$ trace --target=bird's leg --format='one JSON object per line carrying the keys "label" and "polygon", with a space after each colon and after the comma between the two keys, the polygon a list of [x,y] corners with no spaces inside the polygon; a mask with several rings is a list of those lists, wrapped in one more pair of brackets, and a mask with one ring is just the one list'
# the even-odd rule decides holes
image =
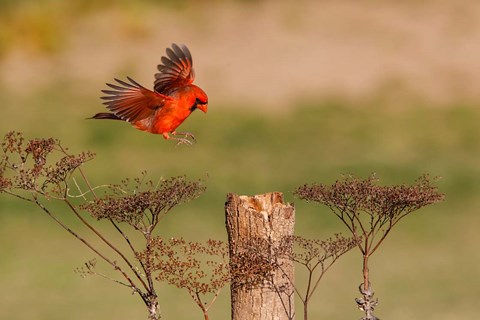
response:
{"label": "bird's leg", "polygon": [[[189,133],[190,134],[184,133],[178,133],[174,131],[170,133],[175,136],[176,135],[183,135],[183,137],[175,137],[171,136],[167,133],[164,133],[162,134],[165,139],[170,140],[176,140],[178,141],[177,146],[182,144],[191,145],[192,145],[195,140],[193,134]],[[188,137],[193,137],[192,140],[189,140]]]}
{"label": "bird's leg", "polygon": [[196,139],[194,135],[192,133],[188,132],[179,132],[173,131],[172,133],[173,135],[177,135],[184,136],[185,139],[191,139],[192,141],[196,141]]}
{"label": "bird's leg", "polygon": [[184,144],[187,145],[193,145],[193,142],[186,138],[180,138],[174,137],[170,137],[171,140],[175,140],[178,141],[177,144],[177,146]]}
{"label": "bird's leg", "polygon": [[178,132],[174,131],[173,130],[172,135],[177,136],[182,136],[180,137],[173,137],[170,139],[174,139],[179,141],[180,142],[176,145],[184,144],[191,145],[196,142],[195,136],[192,133],[188,132]]}

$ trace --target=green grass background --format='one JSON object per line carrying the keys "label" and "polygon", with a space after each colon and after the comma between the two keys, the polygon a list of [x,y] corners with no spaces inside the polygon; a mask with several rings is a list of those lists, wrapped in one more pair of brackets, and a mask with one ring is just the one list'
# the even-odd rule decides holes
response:
{"label": "green grass background", "polygon": [[[136,177],[145,169],[151,179],[185,174],[190,179],[204,179],[208,190],[199,199],[178,207],[161,223],[160,235],[182,237],[192,240],[226,239],[223,206],[228,192],[250,195],[272,191],[284,192],[286,200],[296,204],[296,235],[325,238],[336,232],[347,231],[326,208],[293,199],[292,191],[301,184],[314,182],[331,183],[346,173],[364,177],[376,172],[384,184],[411,183],[424,172],[441,177],[437,186],[447,195],[444,202],[421,210],[408,217],[398,225],[371,260],[371,277],[379,301],[378,314],[382,319],[475,319],[478,313],[476,306],[480,291],[478,283],[480,259],[479,241],[480,117],[480,105],[476,102],[440,104],[411,101],[400,108],[390,108],[380,96],[356,102],[341,98],[297,100],[289,109],[280,111],[230,104],[210,103],[208,115],[196,111],[180,129],[194,132],[199,142],[190,147],[177,147],[160,136],[147,134],[131,129],[126,123],[84,120],[94,112],[102,109],[95,91],[76,90],[76,82],[60,81],[56,84],[24,94],[7,92],[0,85],[0,135],[12,130],[22,131],[27,138],[58,137],[73,153],[91,149],[97,157],[84,167],[93,185],[118,182],[125,177]],[[0,319],[145,319],[146,311],[139,298],[126,289],[106,280],[93,277],[82,279],[72,271],[94,255],[36,208],[26,203],[0,195]],[[345,256],[327,273],[311,303],[311,319],[350,319],[361,317],[353,298],[358,296],[357,288],[362,279],[360,255],[353,250]],[[158,284],[163,319],[201,319],[201,312],[184,291]],[[225,289],[211,312],[211,319],[229,319],[229,288]],[[61,29],[54,25],[51,32],[61,32],[56,37],[43,39],[33,34],[28,40],[39,41],[41,50],[54,50],[62,38]],[[0,49],[5,50],[15,41],[9,39],[11,29],[0,28]],[[68,222],[86,232],[72,217],[66,216]],[[84,1],[86,11],[95,8],[94,2]],[[52,204],[59,214],[69,214],[64,208]],[[52,24],[64,22],[63,18],[47,20]],[[101,224],[107,234],[113,234],[108,225]],[[99,264],[98,269],[110,272],[108,266]],[[297,278],[302,281],[302,273],[298,269]]]}
{"label": "green grass background", "polygon": [[[347,172],[364,177],[374,172],[386,183],[410,183],[423,172],[442,177],[437,186],[446,194],[445,202],[423,209],[402,221],[372,260],[372,280],[381,302],[377,313],[386,319],[398,319],[402,317],[447,319],[474,318],[476,311],[473,307],[480,288],[475,284],[480,258],[478,251],[478,181],[480,174],[477,161],[480,151],[478,142],[480,114],[478,106],[460,105],[437,108],[421,105],[411,106],[399,112],[393,112],[373,103],[354,106],[335,101],[302,103],[285,113],[257,112],[212,105],[209,114],[194,113],[182,128],[196,133],[198,143],[190,147],[176,147],[159,136],[139,132],[120,122],[87,121],[80,107],[98,104],[96,99],[76,97],[74,92],[53,90],[18,101],[3,95],[2,130],[22,130],[28,138],[57,136],[73,151],[91,150],[97,153],[96,158],[84,167],[93,184],[115,183],[124,177],[136,177],[145,169],[151,179],[186,174],[190,179],[204,178],[208,190],[199,199],[179,207],[165,219],[159,230],[164,236],[183,236],[190,240],[225,239],[223,204],[227,193],[254,194],[272,191],[283,191],[287,201],[293,201],[292,190],[304,183],[314,182],[331,183]],[[2,196],[0,204],[0,241],[2,248],[0,264],[0,280],[3,288],[0,301],[0,318],[5,319],[57,319],[111,318],[124,319],[145,316],[141,301],[126,289],[99,278],[82,279],[72,271],[94,255],[37,209],[28,204]],[[361,260],[357,252],[350,252],[326,276],[311,306],[311,318],[343,319],[359,316],[352,299],[357,295],[356,288],[361,281]],[[327,209],[295,200],[297,211],[296,234],[323,238],[345,230]],[[166,319],[190,319],[202,316],[185,292],[160,285],[160,301]],[[229,315],[228,292],[226,287],[221,298],[212,310],[212,319],[226,319]],[[16,117],[18,108],[23,108],[23,120]],[[57,207],[58,213],[69,214],[64,208]],[[67,218],[75,227],[75,219]]]}

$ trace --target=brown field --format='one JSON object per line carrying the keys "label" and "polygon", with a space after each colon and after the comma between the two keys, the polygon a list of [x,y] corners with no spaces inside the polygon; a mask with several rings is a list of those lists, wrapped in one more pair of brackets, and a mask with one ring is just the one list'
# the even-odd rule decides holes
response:
{"label": "brown field", "polygon": [[[44,21],[12,21],[11,33],[16,32],[0,62],[0,83],[9,90],[24,94],[43,86],[68,79],[87,92],[97,88],[114,76],[124,77],[128,74],[147,84],[152,81],[156,65],[165,48],[173,42],[187,43],[194,55],[198,82],[211,94],[212,102],[238,107],[275,108],[295,105],[295,101],[335,96],[355,101],[380,95],[396,108],[413,101],[425,101],[440,105],[461,101],[479,101],[480,94],[480,2],[472,0],[434,0],[428,1],[361,1],[304,1],[200,2],[186,2],[178,7],[161,6],[155,7],[147,4],[115,6],[107,5],[78,14],[53,5],[43,10],[33,5],[25,7],[36,15],[47,15],[52,25],[42,26],[53,34],[48,37],[40,31],[31,30]],[[19,12],[17,19],[24,18]]]}

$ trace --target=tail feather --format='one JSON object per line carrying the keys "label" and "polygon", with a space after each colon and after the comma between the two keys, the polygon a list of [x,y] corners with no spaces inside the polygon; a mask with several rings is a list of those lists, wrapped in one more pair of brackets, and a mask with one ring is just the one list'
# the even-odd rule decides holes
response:
{"label": "tail feather", "polygon": [[112,113],[109,113],[105,112],[106,113],[98,113],[96,114],[92,117],[86,119],[107,119],[118,120],[122,120],[122,121],[124,120]]}

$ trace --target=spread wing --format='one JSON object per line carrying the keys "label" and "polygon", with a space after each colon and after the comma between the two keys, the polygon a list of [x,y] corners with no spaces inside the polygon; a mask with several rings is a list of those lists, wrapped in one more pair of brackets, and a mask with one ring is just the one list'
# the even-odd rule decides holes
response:
{"label": "spread wing", "polygon": [[163,106],[166,101],[171,99],[170,97],[148,90],[129,77],[127,77],[130,83],[117,79],[114,80],[120,85],[107,83],[107,84],[112,90],[103,90],[101,91],[107,95],[100,98],[106,101],[102,103],[119,118],[128,122],[133,122],[144,119],[152,115],[155,111]]}
{"label": "spread wing", "polygon": [[166,94],[170,91],[175,88],[193,83],[195,77],[194,73],[192,56],[188,48],[184,45],[179,46],[175,44],[172,44],[172,48],[167,48],[166,51],[168,57],[162,56],[161,60],[162,64],[159,64],[157,67],[160,72],[155,74],[154,89],[156,92]]}

